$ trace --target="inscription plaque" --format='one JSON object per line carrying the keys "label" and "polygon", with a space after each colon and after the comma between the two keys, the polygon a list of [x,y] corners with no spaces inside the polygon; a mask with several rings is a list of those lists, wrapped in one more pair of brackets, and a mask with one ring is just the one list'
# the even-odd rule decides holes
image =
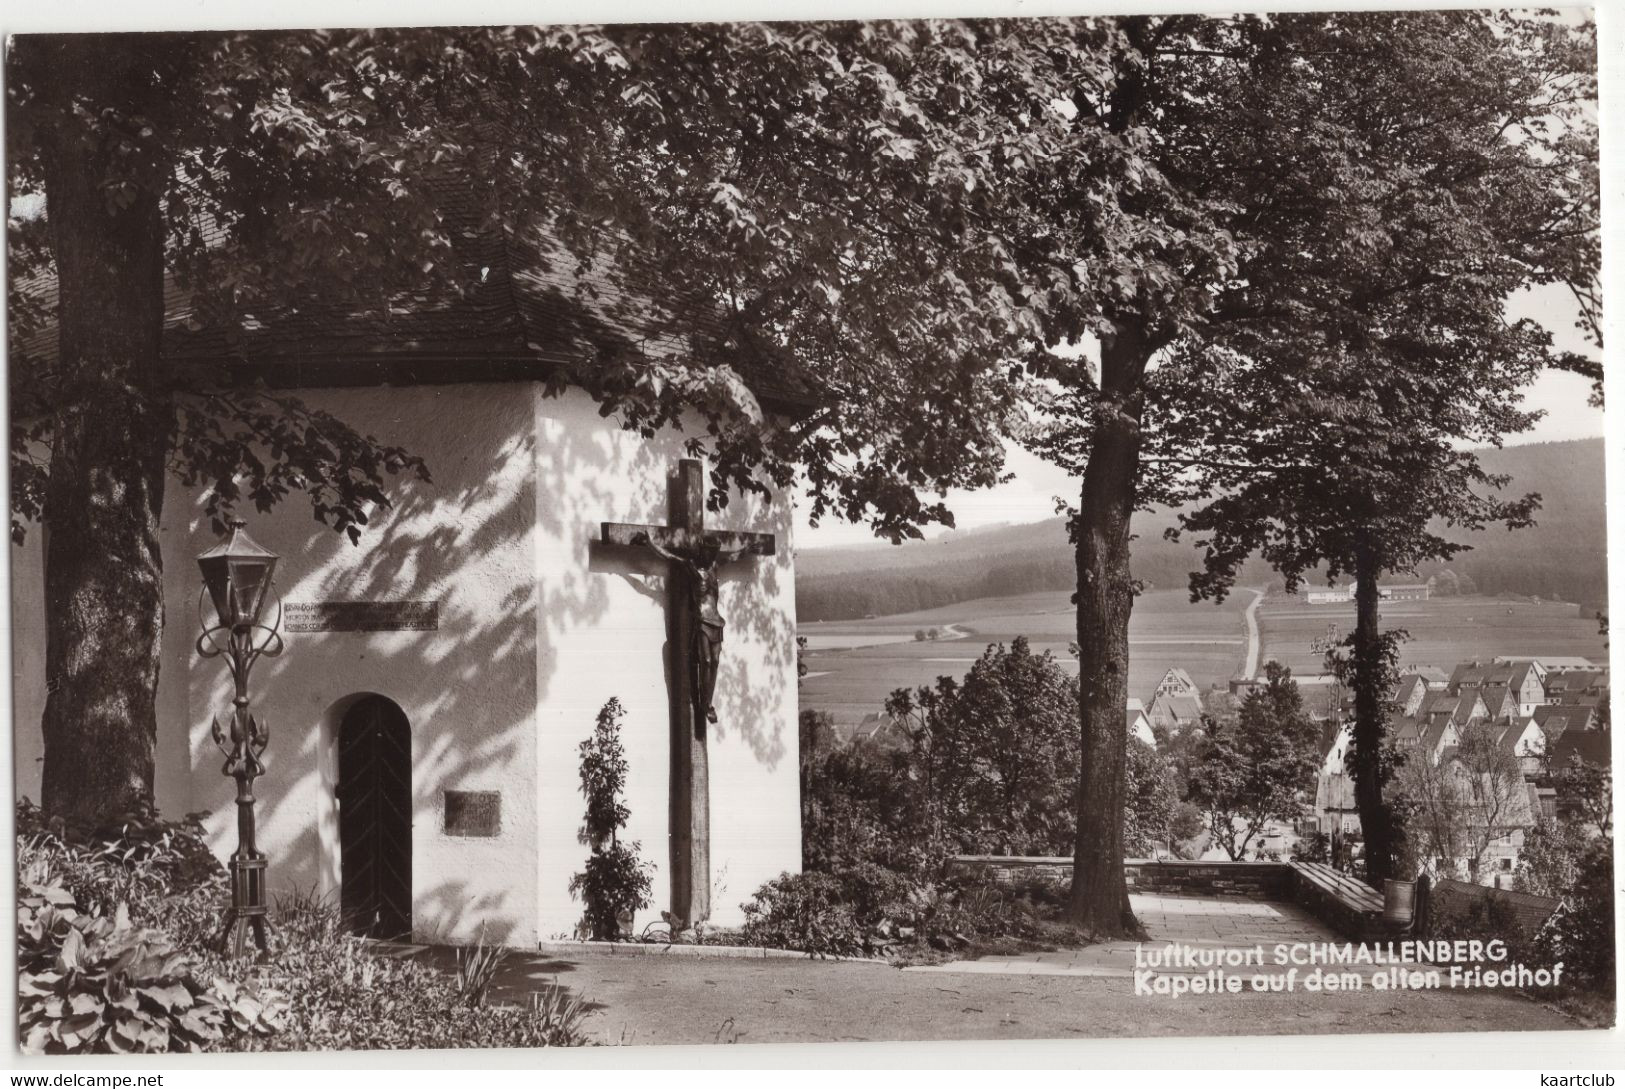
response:
{"label": "inscription plaque", "polygon": [[501,793],[497,791],[468,791],[446,790],[444,794],[444,830],[447,835],[465,837],[494,837],[500,835]]}
{"label": "inscription plaque", "polygon": [[438,631],[438,601],[320,601],[315,602],[289,602],[284,607],[284,629],[290,632],[364,632],[387,631]]}

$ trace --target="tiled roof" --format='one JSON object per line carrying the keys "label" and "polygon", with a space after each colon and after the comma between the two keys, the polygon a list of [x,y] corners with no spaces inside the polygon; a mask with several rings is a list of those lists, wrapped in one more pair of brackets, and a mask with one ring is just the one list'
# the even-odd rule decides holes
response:
{"label": "tiled roof", "polygon": [[1534,709],[1534,719],[1545,734],[1549,743],[1554,743],[1570,730],[1583,730],[1587,728],[1594,712],[1590,707],[1581,706],[1544,705]]}
{"label": "tiled roof", "polygon": [[1475,661],[1459,663],[1453,670],[1449,678],[1448,689],[1453,692],[1463,686],[1483,687],[1496,686],[1520,689],[1534,665],[1529,660],[1516,660],[1483,662]]}
{"label": "tiled roof", "polygon": [[1568,697],[1578,696],[1590,690],[1594,694],[1607,689],[1609,685],[1609,672],[1605,670],[1567,670],[1549,673],[1546,682],[1547,698],[1562,700]]}
{"label": "tiled roof", "polygon": [[1551,765],[1558,770],[1577,758],[1602,766],[1611,766],[1611,752],[1610,733],[1599,730],[1566,730],[1551,746]]}

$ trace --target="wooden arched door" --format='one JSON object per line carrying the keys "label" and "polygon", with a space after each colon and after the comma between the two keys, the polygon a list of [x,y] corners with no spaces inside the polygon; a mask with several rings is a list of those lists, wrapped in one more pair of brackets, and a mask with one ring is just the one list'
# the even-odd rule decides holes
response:
{"label": "wooden arched door", "polygon": [[410,728],[402,709],[382,696],[366,696],[343,716],[338,733],[338,775],[337,792],[341,857],[341,907],[352,933],[386,940],[407,937],[411,934],[412,874],[411,818],[412,809]]}

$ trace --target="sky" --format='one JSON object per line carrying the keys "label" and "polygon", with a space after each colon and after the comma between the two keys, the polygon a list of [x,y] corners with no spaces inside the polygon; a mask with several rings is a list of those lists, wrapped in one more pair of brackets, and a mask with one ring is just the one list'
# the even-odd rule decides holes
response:
{"label": "sky", "polygon": [[[1066,473],[1011,443],[1006,443],[1006,468],[1014,479],[998,487],[975,491],[951,490],[945,498],[959,529],[1034,522],[1056,516],[1056,496],[1076,501],[1078,486]],[[1566,372],[1545,372],[1525,391],[1526,405],[1546,413],[1530,431],[1508,438],[1508,445],[1601,436],[1605,425],[1602,410],[1589,406],[1590,381]],[[1557,347],[1597,357],[1597,353],[1574,326],[1576,308],[1565,287],[1554,285],[1522,293],[1507,304],[1510,316],[1532,318],[1550,330]],[[877,541],[868,527],[828,517],[816,528],[807,523],[805,506],[798,498],[794,540],[797,550],[862,545]],[[927,531],[926,537],[938,536],[944,531],[939,527]]]}

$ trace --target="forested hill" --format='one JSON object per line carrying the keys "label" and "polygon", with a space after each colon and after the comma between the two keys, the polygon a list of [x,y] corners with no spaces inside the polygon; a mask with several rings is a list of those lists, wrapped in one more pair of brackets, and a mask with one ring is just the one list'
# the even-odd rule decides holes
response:
{"label": "forested hill", "polygon": [[[797,613],[805,621],[847,619],[912,611],[982,597],[1072,588],[1075,569],[1062,518],[953,533],[928,541],[797,552]],[[1508,493],[1539,492],[1543,499],[1536,526],[1520,531],[1490,530],[1463,538],[1473,548],[1447,566],[1479,593],[1537,595],[1599,606],[1606,602],[1606,570],[1604,452],[1601,438],[1485,450],[1481,457],[1488,470],[1513,476]],[[1161,532],[1177,520],[1173,511],[1161,509],[1136,515],[1133,571],[1154,588],[1183,588],[1200,555],[1191,543],[1167,543]],[[1258,585],[1276,577],[1261,561],[1252,560],[1243,573],[1243,583]],[[1432,564],[1419,571],[1421,578],[1439,574],[1443,565]]]}

